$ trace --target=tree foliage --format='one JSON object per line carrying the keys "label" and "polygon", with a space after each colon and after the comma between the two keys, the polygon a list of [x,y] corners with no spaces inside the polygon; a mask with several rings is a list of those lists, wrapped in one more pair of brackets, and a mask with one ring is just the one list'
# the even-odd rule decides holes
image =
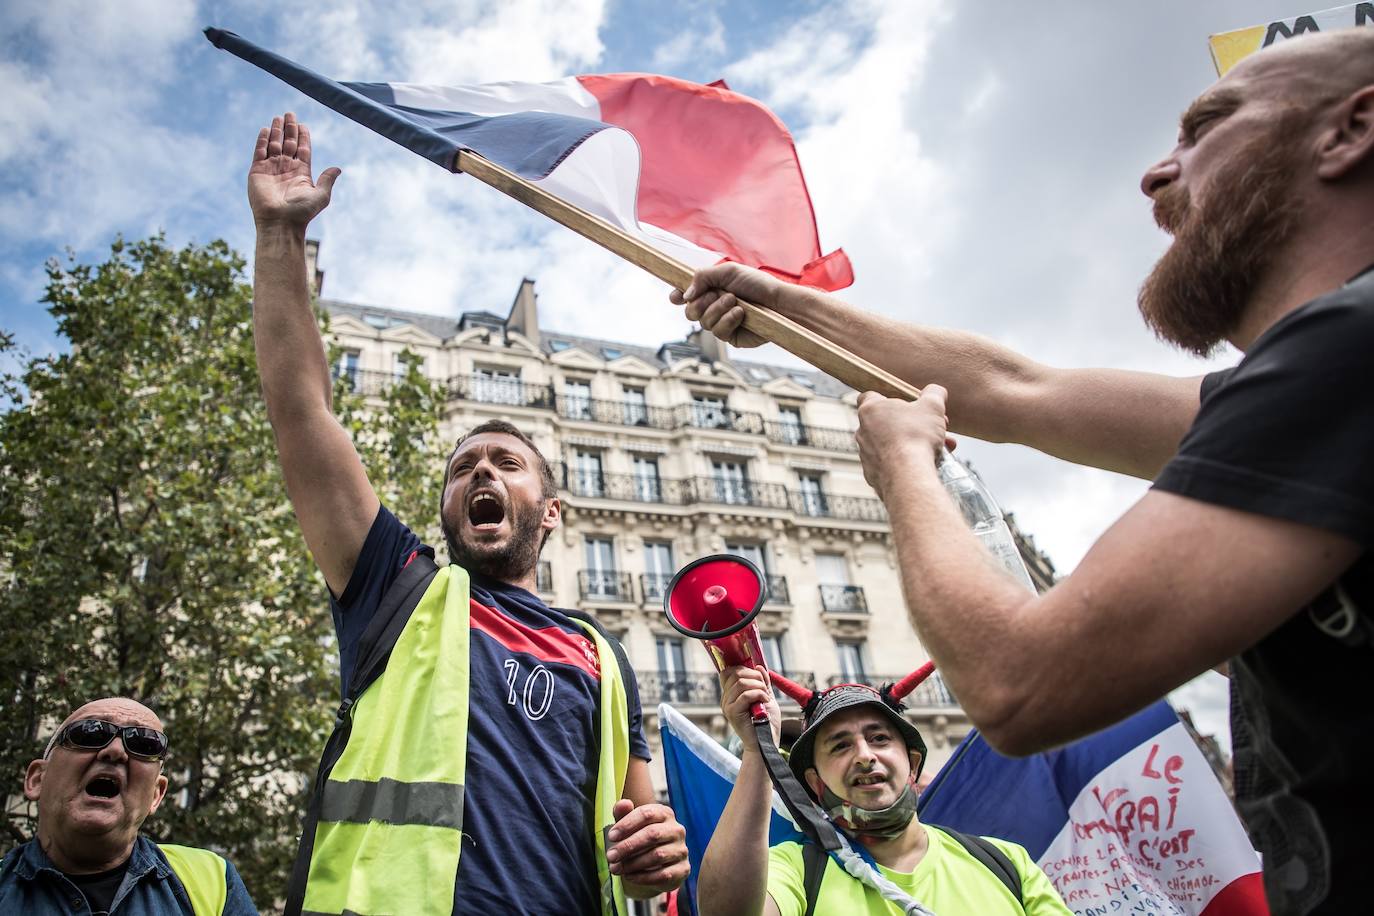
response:
{"label": "tree foliage", "polygon": [[[105,263],[49,262],[45,301],[69,347],[67,353],[23,360],[20,374],[0,378],[12,407],[0,417],[0,721],[0,764],[11,793],[58,719],[85,700],[108,695],[133,696],[161,714],[170,740],[168,801],[144,828],[153,838],[217,849],[234,861],[260,905],[280,895],[294,851],[304,793],[333,718],[339,682],[325,586],[308,553],[286,496],[258,380],[252,337],[250,289],[243,279],[244,262],[221,241],[175,250],[156,237],[133,243],[116,241]],[[436,461],[408,450],[433,444],[437,410],[429,383],[409,372],[369,411],[355,395],[339,405],[350,427],[369,413],[362,453],[378,461],[398,504],[433,486]],[[8,810],[0,850],[28,838],[35,827],[30,805]],[[398,424],[393,435],[385,412],[395,408]],[[12,348],[12,338],[0,331],[0,350]]]}

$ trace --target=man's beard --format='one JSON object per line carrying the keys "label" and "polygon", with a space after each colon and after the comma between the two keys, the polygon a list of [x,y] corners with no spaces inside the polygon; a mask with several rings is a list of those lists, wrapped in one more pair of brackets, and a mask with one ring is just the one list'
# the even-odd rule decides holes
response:
{"label": "man's beard", "polygon": [[1289,140],[1307,120],[1306,112],[1291,112],[1274,123],[1271,132],[1240,149],[1217,173],[1202,203],[1194,208],[1189,192],[1174,183],[1155,194],[1154,216],[1158,224],[1176,237],[1139,290],[1138,305],[1146,323],[1160,339],[1203,357],[1208,356],[1237,329],[1266,270],[1283,268],[1272,260],[1294,233],[1297,223],[1297,202],[1290,188],[1302,150]]}
{"label": "man's beard", "polygon": [[468,543],[462,539],[461,527],[454,528],[441,514],[441,525],[448,549],[450,561],[471,572],[502,581],[509,581],[526,577],[535,567],[545,539],[541,526],[544,508],[542,503],[518,507],[512,501],[509,507],[512,532],[503,545],[495,546]]}

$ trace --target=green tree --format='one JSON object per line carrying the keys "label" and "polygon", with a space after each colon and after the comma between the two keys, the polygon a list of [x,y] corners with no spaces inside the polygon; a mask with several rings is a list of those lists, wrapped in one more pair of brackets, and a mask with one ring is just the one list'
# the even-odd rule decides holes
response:
{"label": "green tree", "polygon": [[[22,360],[19,374],[0,377],[9,408],[0,418],[0,730],[0,763],[10,792],[60,716],[84,700],[107,695],[130,695],[160,712],[170,739],[168,803],[144,827],[152,837],[214,848],[234,860],[256,900],[267,906],[282,890],[294,851],[305,785],[313,774],[338,698],[337,664],[324,583],[308,554],[285,493],[258,382],[252,338],[250,289],[243,279],[243,260],[222,242],[173,250],[161,236],[138,242],[117,241],[103,264],[49,263],[45,301],[69,347],[65,354]],[[368,413],[363,454],[386,443],[385,474],[401,476],[392,487],[402,507],[409,493],[434,492],[435,457],[407,451],[434,444],[435,388],[407,372],[370,411],[354,396],[339,406],[350,423]],[[0,850],[27,839],[35,828],[27,810],[8,811]],[[390,434],[387,412],[396,404],[399,435]],[[0,350],[12,349],[12,338],[0,330]]]}

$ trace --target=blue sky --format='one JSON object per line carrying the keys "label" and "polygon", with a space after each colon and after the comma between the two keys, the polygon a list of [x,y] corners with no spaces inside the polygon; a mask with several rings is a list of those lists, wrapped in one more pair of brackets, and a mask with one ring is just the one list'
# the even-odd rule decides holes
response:
{"label": "blue sky", "polygon": [[[44,261],[70,248],[83,260],[100,260],[117,232],[135,238],[163,229],[174,244],[222,237],[247,255],[253,242],[243,179],[258,128],[278,112],[294,110],[313,127],[316,165],[343,167],[332,206],[314,225],[329,297],[451,315],[470,308],[505,312],[522,276],[536,277],[544,324],[568,332],[646,343],[675,339],[689,329],[658,282],[462,176],[453,176],[324,109],[203,39],[203,26],[222,26],[334,78],[459,84],[623,71],[661,72],[705,82],[719,77],[772,106],[793,130],[808,178],[825,251],[843,245],[854,263],[858,282],[842,295],[863,306],[912,320],[971,328],[1055,365],[1109,365],[1193,375],[1235,359],[1232,353],[1206,364],[1162,347],[1144,330],[1134,309],[1135,289],[1165,244],[1136,185],[1141,171],[1173,145],[1178,112],[1213,79],[1207,35],[1319,9],[1296,0],[1162,0],[1150,3],[876,2],[651,3],[640,0],[494,0],[318,4],[287,12],[279,2],[51,2],[7,9],[0,31],[0,324],[34,353],[63,347],[41,305]],[[1017,447],[968,442],[960,448],[1063,571],[1069,570],[1112,520],[1144,492],[1143,482],[1070,466]],[[1213,682],[1188,695],[1211,728],[1223,731],[1219,689]]]}

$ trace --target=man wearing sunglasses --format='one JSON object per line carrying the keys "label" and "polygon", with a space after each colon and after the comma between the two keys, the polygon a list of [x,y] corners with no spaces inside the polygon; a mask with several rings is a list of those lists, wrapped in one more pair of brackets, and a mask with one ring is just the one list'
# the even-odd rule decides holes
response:
{"label": "man wearing sunglasses", "polygon": [[208,850],[154,843],[138,834],[142,823],[161,805],[169,782],[161,771],[169,747],[159,719],[150,709],[128,698],[104,698],[87,703],[69,715],[49,741],[41,757],[29,763],[24,783],[24,797],[38,804],[38,836],[10,852],[0,864],[0,913],[49,914],[83,914],[233,916],[258,913],[233,865]]}

